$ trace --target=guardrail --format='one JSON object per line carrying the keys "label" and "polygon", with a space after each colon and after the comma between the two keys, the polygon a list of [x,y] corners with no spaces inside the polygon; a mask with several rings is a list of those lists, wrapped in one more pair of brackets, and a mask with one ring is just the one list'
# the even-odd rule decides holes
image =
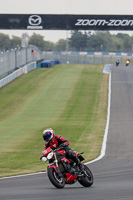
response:
{"label": "guardrail", "polygon": [[12,49],[2,52],[0,52],[0,79],[5,77],[13,72],[17,69],[22,67],[27,64],[41,59],[41,53],[42,53],[36,46],[30,45],[28,47],[24,48],[19,47],[19,48]]}
{"label": "guardrail", "polygon": [[68,52],[56,51],[50,52],[46,51],[42,53],[45,54],[45,53],[51,55],[49,54],[58,55],[67,55],[65,54],[70,55],[93,55],[102,56],[106,55],[113,56],[133,56],[133,54],[131,53],[116,52],[78,52],[72,51]]}
{"label": "guardrail", "polygon": [[31,62],[33,63],[30,63],[19,69],[15,71],[6,77],[0,80],[0,88],[12,81],[23,74],[27,73],[36,68],[36,62]]}
{"label": "guardrail", "polygon": [[44,53],[43,51],[43,57],[47,59],[49,59],[60,60],[62,64],[96,64],[106,64],[110,63],[111,64],[115,64],[116,60],[119,58],[121,64],[124,64],[127,58],[130,58],[131,62],[133,62],[133,54],[131,53],[108,52],[49,52],[45,51]]}

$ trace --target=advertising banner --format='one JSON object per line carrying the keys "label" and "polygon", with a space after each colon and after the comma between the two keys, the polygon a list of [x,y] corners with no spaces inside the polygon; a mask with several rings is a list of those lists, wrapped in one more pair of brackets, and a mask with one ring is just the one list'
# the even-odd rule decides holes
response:
{"label": "advertising banner", "polygon": [[0,29],[12,29],[33,30],[133,30],[133,16],[131,15],[60,15],[48,14],[44,15],[40,14],[0,14]]}

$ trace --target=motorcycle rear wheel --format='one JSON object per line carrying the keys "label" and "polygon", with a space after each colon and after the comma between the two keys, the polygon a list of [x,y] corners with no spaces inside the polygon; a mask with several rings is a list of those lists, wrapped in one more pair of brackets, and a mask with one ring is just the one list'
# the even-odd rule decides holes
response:
{"label": "motorcycle rear wheel", "polygon": [[64,188],[65,184],[65,181],[63,177],[60,178],[57,173],[53,168],[49,168],[47,174],[48,172],[48,175],[49,179],[53,185],[57,188]]}
{"label": "motorcycle rear wheel", "polygon": [[93,175],[90,169],[85,165],[84,166],[84,176],[81,177],[78,181],[82,186],[86,187],[90,187],[93,183],[94,182]]}

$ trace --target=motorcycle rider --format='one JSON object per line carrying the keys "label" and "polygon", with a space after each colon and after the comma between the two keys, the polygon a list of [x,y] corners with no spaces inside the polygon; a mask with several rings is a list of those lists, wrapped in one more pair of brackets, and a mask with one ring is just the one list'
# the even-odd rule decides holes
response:
{"label": "motorcycle rider", "polygon": [[59,135],[55,135],[54,130],[52,128],[48,128],[44,130],[43,133],[43,138],[45,142],[45,149],[47,149],[49,147],[54,150],[55,149],[59,147],[60,147],[65,150],[66,154],[67,157],[72,159],[78,166],[81,172],[85,171],[84,170],[84,167],[82,163],[80,161],[76,156],[76,155],[72,150],[72,149],[68,147],[69,143],[68,141],[61,136]]}
{"label": "motorcycle rider", "polygon": [[116,67],[118,67],[120,63],[120,60],[118,58],[116,61]]}
{"label": "motorcycle rider", "polygon": [[130,64],[131,60],[129,58],[128,60],[127,58],[126,63],[125,65],[128,66]]}

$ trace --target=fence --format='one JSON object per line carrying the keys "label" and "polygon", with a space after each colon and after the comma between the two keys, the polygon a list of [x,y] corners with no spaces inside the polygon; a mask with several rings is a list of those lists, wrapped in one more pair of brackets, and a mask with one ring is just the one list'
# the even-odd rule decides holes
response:
{"label": "fence", "polygon": [[129,53],[118,53],[100,52],[43,52],[43,58],[47,59],[51,59],[60,60],[62,64],[67,64],[65,63],[74,64],[115,64],[115,61],[119,58],[121,64],[125,64],[126,59],[129,58],[130,58],[131,62],[133,61],[132,57],[133,55]]}
{"label": "fence", "polygon": [[[133,62],[133,58],[132,60],[133,55],[130,53],[119,53],[99,52],[43,52],[43,53],[39,51],[37,47],[33,46],[28,46],[28,48],[24,48],[14,49],[9,51],[3,52],[0,53],[0,79],[5,78],[3,77],[7,76],[19,68],[20,68],[29,63],[42,59],[51,59],[58,60],[63,64],[69,63],[70,64],[104,64],[102,65],[109,64],[115,64],[116,59],[120,58],[119,59],[121,64],[125,64],[126,59],[130,57],[131,62]],[[35,54],[32,54],[34,50]]]}
{"label": "fence", "polygon": [[28,64],[21,68],[15,71],[9,75],[4,78],[0,80],[0,88],[7,84],[16,78],[20,76],[25,73],[27,73],[32,70],[36,68],[36,62],[31,62],[33,63]]}
{"label": "fence", "polygon": [[[0,79],[10,74],[16,70],[22,67],[27,64],[37,60],[41,59],[41,53],[38,49],[37,47],[33,46],[29,46],[26,48],[19,48],[13,49],[9,51],[9,50],[5,52],[0,52]],[[33,53],[34,50],[34,55]]]}

